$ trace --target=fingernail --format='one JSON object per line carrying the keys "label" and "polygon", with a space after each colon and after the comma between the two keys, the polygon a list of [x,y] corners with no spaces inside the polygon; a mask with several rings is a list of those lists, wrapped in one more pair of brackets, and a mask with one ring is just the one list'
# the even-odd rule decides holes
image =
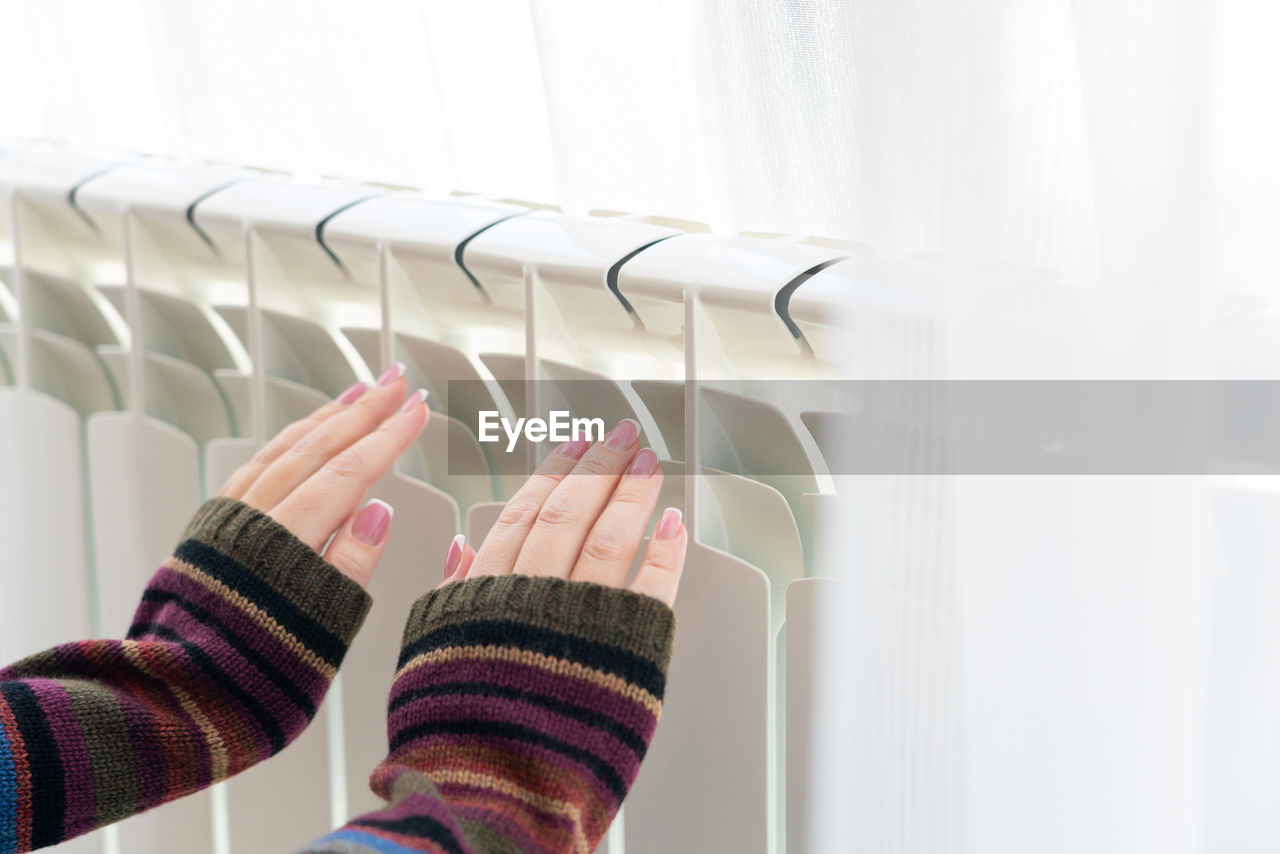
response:
{"label": "fingernail", "polygon": [[423,403],[428,395],[427,389],[418,389],[408,397],[402,405],[399,411],[402,413],[407,413]]}
{"label": "fingernail", "polygon": [[459,534],[453,538],[445,560],[444,567],[443,578],[449,578],[457,568],[462,558],[465,541],[465,535]]}
{"label": "fingernail", "polygon": [[377,381],[378,387],[385,387],[404,375],[406,369],[404,363],[400,362],[396,362],[385,370],[380,376]]}
{"label": "fingernail", "polygon": [[352,526],[352,534],[358,540],[370,546],[377,546],[385,539],[395,510],[387,503],[378,499],[373,499],[357,514]]}
{"label": "fingernail", "polygon": [[638,424],[633,419],[624,419],[612,430],[605,443],[606,447],[615,450],[626,450],[634,443],[638,436],[639,430]]}
{"label": "fingernail", "polygon": [[638,453],[626,472],[628,476],[640,478],[649,478],[655,473],[658,463],[658,459],[655,452],[650,449],[646,448]]}
{"label": "fingernail", "polygon": [[586,451],[591,445],[591,441],[584,437],[582,433],[576,433],[573,439],[561,445],[557,452],[563,457],[574,460],[580,459]]}
{"label": "fingernail", "polygon": [[678,508],[670,507],[665,509],[656,529],[654,537],[663,541],[673,539],[678,535],[682,522],[682,513]]}
{"label": "fingernail", "polygon": [[340,404],[349,404],[353,402],[363,395],[368,388],[367,384],[363,382],[358,382],[349,387],[336,398],[336,402]]}

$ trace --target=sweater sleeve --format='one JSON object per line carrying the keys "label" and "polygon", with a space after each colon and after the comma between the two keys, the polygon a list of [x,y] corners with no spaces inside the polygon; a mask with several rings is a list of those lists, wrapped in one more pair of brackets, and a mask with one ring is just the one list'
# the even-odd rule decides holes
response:
{"label": "sweater sleeve", "polygon": [[215,498],[201,506],[175,551],[150,580],[125,640],[91,640],[65,644],[32,656],[0,671],[0,852],[24,852],[51,845],[209,786],[278,752],[304,729],[315,713],[371,603],[367,593],[275,521],[239,501]]}
{"label": "sweater sleeve", "polygon": [[674,611],[656,599],[598,585],[550,578],[511,575],[454,582],[424,596],[412,609],[390,698],[388,723],[390,752],[370,778],[374,791],[389,802],[385,809],[362,816],[304,849],[308,854],[359,854],[427,851],[460,854],[594,852],[635,779],[659,718],[675,623]]}

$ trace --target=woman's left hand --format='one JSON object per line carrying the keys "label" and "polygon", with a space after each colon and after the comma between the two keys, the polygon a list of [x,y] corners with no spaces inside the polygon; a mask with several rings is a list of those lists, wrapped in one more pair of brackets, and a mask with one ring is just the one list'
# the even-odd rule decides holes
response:
{"label": "woman's left hand", "polygon": [[398,364],[386,370],[373,388],[359,382],[306,418],[288,425],[232,476],[218,495],[241,500],[276,520],[317,552],[333,537],[324,555],[327,561],[366,588],[386,546],[391,514],[390,505],[374,500],[355,513],[366,492],[388,471],[422,431],[429,417],[423,390],[407,396],[403,365]]}

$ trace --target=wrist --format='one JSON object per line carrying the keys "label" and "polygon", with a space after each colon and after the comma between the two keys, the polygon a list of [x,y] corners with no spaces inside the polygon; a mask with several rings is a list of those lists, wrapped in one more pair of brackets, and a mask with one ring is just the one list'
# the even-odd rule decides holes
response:
{"label": "wrist", "polygon": [[216,497],[205,502],[191,520],[175,553],[175,560],[199,574],[203,583],[227,590],[245,606],[264,617],[284,625],[315,651],[336,666],[364,621],[373,600],[362,587],[323,559],[318,553],[269,516],[239,500]]}

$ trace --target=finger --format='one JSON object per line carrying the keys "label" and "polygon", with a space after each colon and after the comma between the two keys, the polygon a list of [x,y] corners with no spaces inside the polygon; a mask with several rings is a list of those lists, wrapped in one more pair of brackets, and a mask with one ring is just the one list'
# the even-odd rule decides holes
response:
{"label": "finger", "polygon": [[297,488],[268,514],[314,548],[318,547],[354,509],[369,488],[390,470],[398,458],[420,434],[429,416],[424,402],[427,391],[419,390],[408,397],[399,411],[384,421],[379,428],[332,458],[318,471]]}
{"label": "finger", "polygon": [[567,578],[576,562],[588,534],[607,504],[622,473],[637,452],[638,426],[632,419],[625,419],[616,426],[603,443],[594,445],[545,500],[515,562],[514,572],[518,574],[543,575]]}
{"label": "finger", "polygon": [[542,507],[543,503],[561,481],[574,467],[592,445],[586,438],[576,438],[563,444],[554,452],[546,457],[535,472],[508,501],[480,547],[469,573],[469,577],[510,574],[514,568],[518,554]]}
{"label": "finger", "polygon": [[443,579],[439,586],[465,578],[468,570],[474,560],[476,552],[466,543],[464,535],[458,534],[452,540],[444,562]]}
{"label": "finger", "polygon": [[347,520],[330,543],[324,554],[327,561],[363,587],[367,587],[386,547],[390,524],[395,511],[390,505],[374,498]]}
{"label": "finger", "polygon": [[590,531],[569,577],[573,580],[592,582],[616,588],[624,587],[659,495],[663,478],[655,452],[646,448],[638,453],[622,477],[609,502]]}
{"label": "finger", "polygon": [[243,497],[245,503],[268,512],[337,454],[373,431],[392,414],[404,399],[406,388],[400,372],[404,366],[397,364],[384,373],[377,386],[341,411],[325,420],[281,452],[278,456],[260,475]]}
{"label": "finger", "polygon": [[466,578],[477,554],[475,550],[470,544],[464,546],[462,561],[456,571],[456,577],[459,579]]}
{"label": "finger", "polygon": [[687,550],[687,532],[683,524],[681,511],[675,508],[666,508],[651,538],[643,560],[629,589],[635,592],[656,598],[670,606],[674,605]]}
{"label": "finger", "polygon": [[452,540],[446,554],[443,569],[442,585],[456,579],[459,575],[459,571],[466,548],[465,535],[457,534]]}
{"label": "finger", "polygon": [[288,425],[259,450],[250,461],[236,470],[221,490],[219,496],[240,499],[245,495],[263,471],[285,451],[305,435],[361,397],[368,389],[368,384],[361,382],[351,386],[331,402],[325,404],[306,417]]}

